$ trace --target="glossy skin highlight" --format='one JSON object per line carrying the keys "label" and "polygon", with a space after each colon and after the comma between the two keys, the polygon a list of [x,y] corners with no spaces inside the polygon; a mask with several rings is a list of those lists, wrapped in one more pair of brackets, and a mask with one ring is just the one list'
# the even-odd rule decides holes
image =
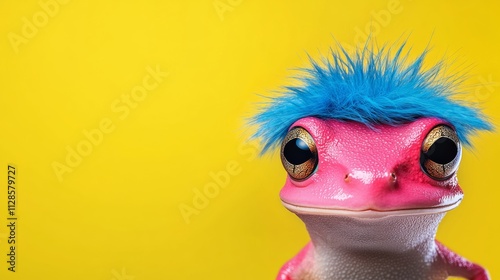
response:
{"label": "glossy skin highlight", "polygon": [[481,267],[455,254],[434,240],[438,225],[446,211],[458,206],[464,195],[454,174],[446,180],[436,180],[427,175],[420,166],[422,143],[429,132],[438,125],[454,126],[436,118],[422,118],[410,123],[398,126],[378,125],[371,128],[359,123],[308,117],[294,123],[291,127],[302,127],[311,135],[316,146],[318,163],[314,172],[304,180],[295,180],[288,176],[280,195],[285,207],[299,216],[305,223],[312,240],[298,255],[282,267],[277,279],[283,280],[316,279],[445,279],[449,276],[457,276],[475,280],[489,279],[488,273]]}

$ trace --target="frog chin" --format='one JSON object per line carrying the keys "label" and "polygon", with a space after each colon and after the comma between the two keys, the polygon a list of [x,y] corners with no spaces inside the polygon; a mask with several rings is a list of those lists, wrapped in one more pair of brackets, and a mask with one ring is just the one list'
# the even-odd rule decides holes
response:
{"label": "frog chin", "polygon": [[442,205],[434,207],[399,209],[379,210],[375,209],[353,210],[329,208],[305,206],[296,205],[288,203],[282,200],[283,205],[289,210],[295,214],[304,215],[331,216],[362,218],[381,218],[395,216],[411,216],[428,215],[444,213],[453,209],[459,205],[462,199],[460,199],[452,203],[446,205]]}

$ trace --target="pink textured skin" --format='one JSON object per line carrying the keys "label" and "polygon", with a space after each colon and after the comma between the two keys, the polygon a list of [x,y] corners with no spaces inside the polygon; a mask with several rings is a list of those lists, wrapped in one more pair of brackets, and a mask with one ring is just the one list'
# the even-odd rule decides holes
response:
{"label": "pink textured skin", "polygon": [[[419,161],[422,142],[430,130],[440,124],[448,124],[436,118],[423,118],[411,123],[395,127],[384,125],[377,126],[373,129],[359,123],[325,120],[309,117],[297,121],[292,127],[300,126],[307,130],[315,141],[318,152],[318,166],[313,175],[303,181],[295,181],[288,177],[280,195],[286,207],[298,214],[307,226],[312,241],[298,255],[283,266],[278,275],[277,280],[327,279],[445,279],[449,276],[459,276],[468,279],[489,279],[488,273],[481,267],[468,261],[452,252],[434,240],[436,230],[444,213],[436,211],[431,214],[424,211],[458,204],[463,196],[455,175],[444,181],[433,180],[421,170]],[[362,212],[382,213],[382,216],[372,217],[356,216]],[[344,211],[340,218],[334,212],[315,212],[324,209]],[[412,214],[400,215],[408,209]],[[386,267],[388,271],[373,272]]]}
{"label": "pink textured skin", "polygon": [[[435,181],[427,176],[421,171],[419,162],[421,145],[428,131],[437,125],[444,123],[436,119],[421,119],[405,126],[394,127],[388,126],[378,126],[375,131],[362,124],[331,120],[325,121],[314,118],[305,118],[296,122],[292,127],[299,126],[305,128],[312,136],[315,141],[318,151],[319,162],[316,172],[305,181],[297,182],[288,177],[280,195],[283,201],[293,205],[352,210],[387,210],[438,207],[452,204],[462,199],[463,195],[455,176],[444,182]],[[391,172],[397,176],[397,182],[393,182]],[[345,180],[347,174],[349,179]]]}
{"label": "pink textured skin", "polygon": [[469,261],[462,257],[451,251],[443,245],[437,241],[438,252],[439,256],[444,262],[448,264],[450,275],[463,277],[467,279],[480,280],[486,280],[490,279],[488,272],[482,267]]}

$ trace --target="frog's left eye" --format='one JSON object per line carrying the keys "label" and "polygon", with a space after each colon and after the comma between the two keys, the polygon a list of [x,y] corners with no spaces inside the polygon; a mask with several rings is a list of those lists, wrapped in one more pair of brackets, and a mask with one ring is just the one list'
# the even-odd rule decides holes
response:
{"label": "frog's left eye", "polygon": [[461,146],[457,134],[451,127],[444,125],[439,125],[431,130],[423,141],[420,159],[420,164],[423,171],[430,177],[436,180],[440,180],[440,181],[449,179],[457,170],[461,159]]}
{"label": "frog's left eye", "polygon": [[290,176],[292,178],[296,180],[303,180],[312,175],[315,170],[318,160],[317,150],[316,145],[311,135],[302,127],[295,127],[290,130],[283,141],[281,149],[281,158],[283,166]]}

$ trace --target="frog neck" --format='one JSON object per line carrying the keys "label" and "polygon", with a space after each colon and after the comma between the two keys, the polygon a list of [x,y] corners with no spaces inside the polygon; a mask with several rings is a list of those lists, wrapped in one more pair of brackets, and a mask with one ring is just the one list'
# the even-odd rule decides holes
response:
{"label": "frog neck", "polygon": [[[312,252],[314,274],[320,279],[442,279],[436,276],[436,268],[436,245],[434,240],[438,225],[445,213],[433,214],[405,216],[388,216],[380,218],[363,218],[328,216],[298,215],[306,225],[314,248]],[[338,277],[343,274],[345,278]]]}

